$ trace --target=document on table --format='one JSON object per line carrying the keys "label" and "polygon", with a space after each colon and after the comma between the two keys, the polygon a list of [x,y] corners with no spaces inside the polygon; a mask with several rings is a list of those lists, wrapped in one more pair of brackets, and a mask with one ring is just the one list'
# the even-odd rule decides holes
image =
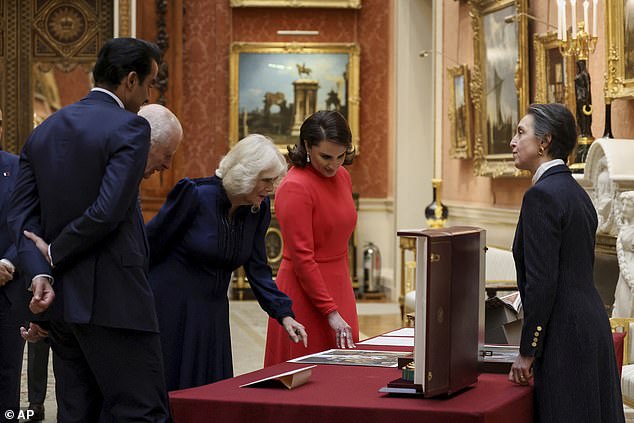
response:
{"label": "document on table", "polygon": [[403,328],[396,330],[383,334],[383,336],[396,336],[409,337],[413,337],[415,336],[413,327],[406,327],[408,328]]}
{"label": "document on table", "polygon": [[388,367],[398,367],[398,357],[404,357],[411,354],[411,352],[385,351],[376,351],[356,349],[333,349],[289,360],[288,362],[319,364],[350,365],[359,366]]}
{"label": "document on table", "polygon": [[414,337],[392,336],[380,336],[374,338],[359,342],[357,343],[360,345],[372,345],[395,346],[414,346]]}

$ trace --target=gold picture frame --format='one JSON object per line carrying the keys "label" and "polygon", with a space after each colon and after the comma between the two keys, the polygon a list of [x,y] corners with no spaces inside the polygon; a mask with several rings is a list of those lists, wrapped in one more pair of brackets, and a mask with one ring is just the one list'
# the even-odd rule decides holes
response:
{"label": "gold picture frame", "polygon": [[[527,20],[528,0],[469,0],[474,42],[474,65],[471,74],[471,96],[474,109],[474,173],[478,176],[500,177],[505,176],[523,176],[526,174],[515,168],[508,144],[513,135],[516,125],[529,104],[528,39],[528,25]],[[494,57],[490,52],[496,52]]]}
{"label": "gold picture frame", "polygon": [[346,8],[357,9],[361,8],[361,0],[231,0],[230,3],[231,7],[296,7],[319,8]]}
{"label": "gold picture frame", "polygon": [[359,151],[359,92],[360,46],[354,43],[284,43],[280,42],[262,43],[236,42],[230,46],[230,107],[229,142],[230,148],[248,133],[260,133],[270,137],[282,152],[286,153],[288,145],[296,143],[302,121],[315,111],[327,109],[340,111],[346,118],[352,133],[354,147]]}
{"label": "gold picture frame", "polygon": [[605,98],[610,101],[619,98],[634,99],[634,0],[606,0],[606,10],[607,66],[605,89]]}
{"label": "gold picture frame", "polygon": [[575,63],[574,56],[563,56],[559,48],[560,43],[557,39],[557,33],[553,31],[548,33],[534,34],[533,40],[533,44],[535,56],[535,74],[536,86],[534,103],[560,103],[566,105],[574,115],[576,106],[574,81],[575,75]]}
{"label": "gold picture frame", "polygon": [[472,123],[471,108],[471,102],[469,88],[469,70],[467,64],[452,67],[447,69],[449,80],[449,107],[448,112],[450,124],[450,141],[451,139],[450,154],[450,158],[464,159],[471,158],[472,153],[471,142],[471,127]]}

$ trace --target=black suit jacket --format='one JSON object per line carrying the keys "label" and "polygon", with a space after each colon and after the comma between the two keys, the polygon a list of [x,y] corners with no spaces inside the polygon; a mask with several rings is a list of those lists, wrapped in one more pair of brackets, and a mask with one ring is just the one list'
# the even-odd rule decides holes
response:
{"label": "black suit jacket", "polygon": [[26,314],[26,308],[27,292],[23,284],[19,279],[20,272],[17,268],[17,252],[7,224],[7,216],[9,208],[9,199],[14,187],[18,171],[18,156],[4,151],[0,151],[0,259],[5,258],[12,262],[16,268],[16,272],[13,279],[0,288],[0,295],[5,296],[12,307],[17,310],[22,309]]}
{"label": "black suit jacket", "polygon": [[[520,348],[520,353],[525,356],[542,356],[543,349],[560,344],[570,337],[579,336],[586,340],[592,336],[586,330],[603,329],[608,318],[593,281],[594,246],[597,223],[597,213],[588,195],[573,178],[567,166],[559,165],[547,170],[537,182],[525,194],[513,245],[513,253],[516,265],[518,286],[523,303],[524,317]],[[570,355],[561,359],[571,360]],[[581,322],[589,321],[587,326]]]}
{"label": "black suit jacket", "polygon": [[[105,93],[92,91],[82,100],[58,111],[34,130],[24,147],[20,157],[20,169],[12,201],[9,223],[16,238],[20,262],[28,282],[39,273],[52,273],[57,296],[47,317],[73,323],[90,323],[110,327],[154,331],[158,329],[153,296],[147,280],[147,271],[149,251],[138,200],[138,187],[142,178],[150,144],[150,127],[145,119],[119,107],[114,99]],[[31,241],[20,235],[24,229],[32,229],[51,244],[52,270]]]}

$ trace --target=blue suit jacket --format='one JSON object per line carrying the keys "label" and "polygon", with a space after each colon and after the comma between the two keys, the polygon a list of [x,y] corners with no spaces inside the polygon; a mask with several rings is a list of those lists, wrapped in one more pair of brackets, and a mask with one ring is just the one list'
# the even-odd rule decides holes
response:
{"label": "blue suit jacket", "polygon": [[[573,178],[567,166],[559,165],[547,170],[537,182],[525,193],[513,246],[519,288],[524,308],[524,318],[520,349],[521,355],[541,357],[549,350],[549,354],[566,349],[565,359],[570,361],[575,353],[567,350],[571,346],[564,341],[572,337],[586,342],[595,336],[602,337],[606,334],[600,331],[607,329],[607,335],[611,339],[607,321],[607,315],[593,280],[594,247],[597,224],[596,210],[587,194]],[[589,323],[585,326],[579,322],[587,319]]]}
{"label": "blue suit jacket", "polygon": [[[142,178],[150,144],[150,127],[145,119],[119,107],[113,98],[102,92],[92,91],[83,99],[58,111],[34,130],[24,147],[20,159],[20,168],[9,216],[9,224],[16,238],[20,264],[29,283],[34,276],[41,273],[53,274],[56,297],[47,317],[73,323],[91,323],[103,326],[151,331],[158,331],[154,300],[147,279],[149,249],[138,202],[138,187]],[[51,246],[53,270],[30,241],[21,235],[24,229],[29,229],[41,235]]]}
{"label": "blue suit jacket", "polygon": [[[0,259],[4,258],[7,259],[17,266],[17,252],[7,224],[7,216],[9,208],[9,199],[14,187],[18,171],[18,156],[4,151],[0,151]],[[12,307],[13,308],[23,308],[26,314],[26,308],[27,292],[22,282],[18,279],[20,272],[17,268],[13,280],[9,282],[4,286],[0,288],[0,295],[5,295]]]}

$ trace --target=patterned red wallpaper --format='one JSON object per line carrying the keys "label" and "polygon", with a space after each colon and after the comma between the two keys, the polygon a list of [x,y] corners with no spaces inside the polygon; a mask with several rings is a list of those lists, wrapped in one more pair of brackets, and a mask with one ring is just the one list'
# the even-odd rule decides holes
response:
{"label": "patterned red wallpaper", "polygon": [[[183,176],[197,177],[211,174],[228,147],[228,125],[229,47],[232,41],[266,42],[274,41],[289,42],[358,42],[361,48],[360,91],[360,146],[361,154],[350,169],[353,179],[353,189],[363,197],[387,197],[388,145],[388,101],[390,86],[389,68],[391,41],[391,8],[386,0],[364,0],[362,10],[332,9],[262,8],[229,8],[229,1],[201,0],[185,0],[184,93],[183,121],[186,139],[181,151],[184,165]],[[319,30],[319,36],[286,37],[275,34],[278,29],[292,29]]]}

